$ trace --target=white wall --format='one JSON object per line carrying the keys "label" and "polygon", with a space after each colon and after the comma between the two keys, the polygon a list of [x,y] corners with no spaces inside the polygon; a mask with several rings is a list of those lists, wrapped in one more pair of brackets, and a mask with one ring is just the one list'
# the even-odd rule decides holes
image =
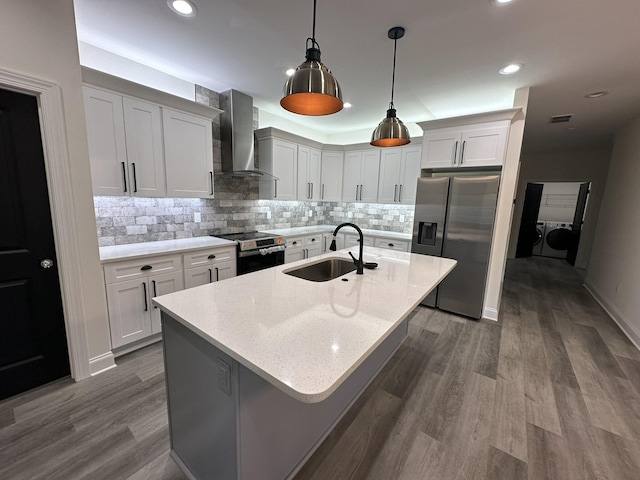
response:
{"label": "white wall", "polygon": [[605,185],[611,153],[609,149],[591,149],[585,150],[560,151],[534,154],[522,154],[521,165],[509,245],[509,258],[515,258],[516,247],[527,182],[543,183],[548,182],[591,182],[591,190],[585,215],[585,221],[581,237],[575,265],[579,268],[587,268],[598,217],[598,213]]}
{"label": "white wall", "polygon": [[585,284],[636,344],[640,347],[640,116],[615,137],[608,177],[601,205],[597,231],[596,231]]}
{"label": "white wall", "polygon": [[2,13],[0,17],[0,68],[57,83],[62,91],[73,192],[73,206],[76,213],[79,253],[82,260],[80,267],[83,289],[82,303],[85,315],[89,356],[93,358],[110,353],[110,342],[102,273],[99,257],[89,164],[87,140],[81,84],[81,77],[72,0],[22,0],[2,3]]}
{"label": "white wall", "polygon": [[521,151],[530,87],[517,89],[515,93],[513,106],[523,109],[512,119],[504,164],[502,169],[501,180],[489,265],[483,310],[483,317],[494,320],[498,319],[509,241],[509,236],[513,215],[513,201],[515,197],[520,165]]}

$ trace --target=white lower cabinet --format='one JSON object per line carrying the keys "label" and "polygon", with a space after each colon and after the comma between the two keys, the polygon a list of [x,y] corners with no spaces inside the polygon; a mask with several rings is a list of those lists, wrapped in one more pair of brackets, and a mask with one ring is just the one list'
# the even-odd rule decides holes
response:
{"label": "white lower cabinet", "polygon": [[[344,248],[348,248],[356,246],[359,246],[360,240],[358,235],[351,234],[345,233],[344,236]],[[374,246],[374,241],[373,237],[368,235],[364,235],[364,246]]]}
{"label": "white lower cabinet", "polygon": [[[147,262],[139,260],[116,263],[105,266],[105,272],[107,300],[111,332],[112,348],[118,348],[160,332],[159,319],[159,312],[155,312],[150,300],[155,296],[181,290],[184,286],[180,256],[173,256],[165,260],[161,257],[156,257]],[[154,266],[158,266],[161,273],[152,273]]]}
{"label": "white lower cabinet", "polygon": [[159,255],[131,260],[126,260],[105,264],[103,268],[104,272],[112,348],[118,349],[123,353],[147,344],[142,341],[161,332],[160,310],[150,303],[152,298],[200,285],[226,279],[236,275],[236,245],[229,247],[222,247],[197,250],[182,254]]}
{"label": "white lower cabinet", "polygon": [[380,248],[384,248],[389,249],[406,252],[410,252],[410,242],[401,240],[392,240],[384,238],[375,238],[374,242],[374,246]]}
{"label": "white lower cabinet", "polygon": [[296,261],[314,257],[323,254],[324,242],[323,234],[320,234],[314,235],[293,237],[288,237],[285,252],[285,263],[290,263]]}

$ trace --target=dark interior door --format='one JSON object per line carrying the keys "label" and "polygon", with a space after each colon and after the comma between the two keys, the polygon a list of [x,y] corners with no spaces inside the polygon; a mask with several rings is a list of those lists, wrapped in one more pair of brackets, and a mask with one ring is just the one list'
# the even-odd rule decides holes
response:
{"label": "dark interior door", "polygon": [[538,217],[543,188],[543,184],[532,183],[528,183],[526,190],[520,227],[516,251],[516,258],[532,256],[534,244],[538,237],[536,229],[536,224]]}
{"label": "dark interior door", "polygon": [[567,262],[573,265],[575,265],[581,232],[588,196],[590,192],[590,183],[584,183],[580,185],[578,197],[571,230],[572,236],[571,241],[567,250]]}
{"label": "dark interior door", "polygon": [[1,399],[68,375],[70,371],[63,313],[42,144],[36,97],[0,90],[0,394]]}

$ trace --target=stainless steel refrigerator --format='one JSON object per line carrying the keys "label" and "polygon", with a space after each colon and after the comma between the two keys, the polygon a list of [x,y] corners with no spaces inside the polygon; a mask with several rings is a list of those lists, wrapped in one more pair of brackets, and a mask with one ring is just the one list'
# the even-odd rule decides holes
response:
{"label": "stainless steel refrigerator", "polygon": [[455,259],[459,263],[439,286],[422,303],[426,305],[477,319],[481,319],[497,201],[500,177],[496,175],[490,176],[474,176],[420,177],[418,181],[412,244],[412,253],[430,255]]}

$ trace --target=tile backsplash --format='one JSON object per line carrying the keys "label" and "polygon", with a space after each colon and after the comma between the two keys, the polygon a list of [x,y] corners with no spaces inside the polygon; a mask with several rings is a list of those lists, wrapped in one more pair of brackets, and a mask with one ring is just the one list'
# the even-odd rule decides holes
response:
{"label": "tile backsplash", "polygon": [[[246,193],[221,192],[217,199],[152,198],[96,196],[94,199],[99,245],[104,246],[184,238],[254,230],[274,229],[327,224],[334,225],[344,222],[353,222],[364,228],[411,233],[413,222],[414,206],[395,205],[327,202],[278,201],[245,198],[252,195]],[[242,179],[226,178],[222,180],[246,181]],[[195,221],[199,213],[200,221]]]}

